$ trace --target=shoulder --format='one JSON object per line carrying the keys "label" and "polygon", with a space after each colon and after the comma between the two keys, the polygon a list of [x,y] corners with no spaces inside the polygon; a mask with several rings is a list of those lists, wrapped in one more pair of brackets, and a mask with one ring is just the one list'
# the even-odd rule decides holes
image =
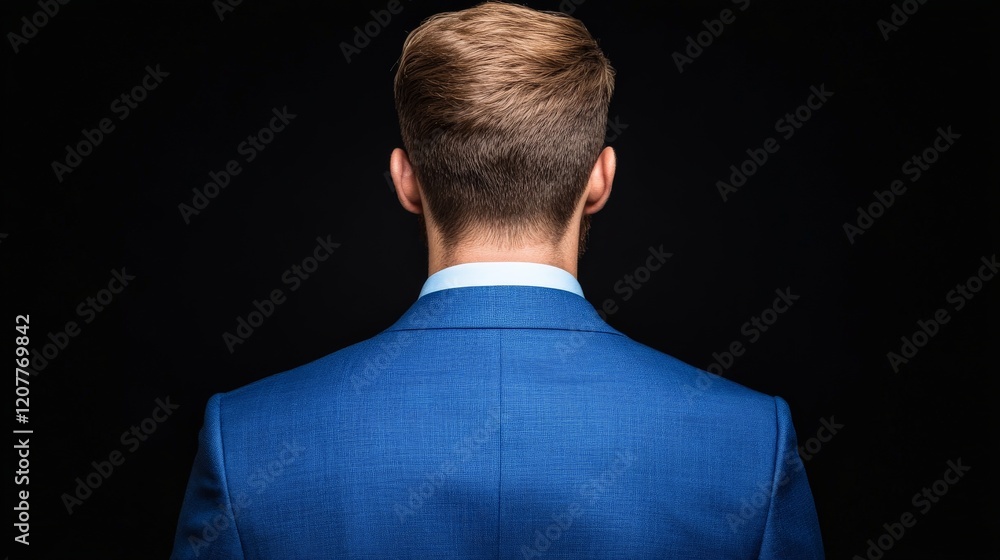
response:
{"label": "shoulder", "polygon": [[658,379],[672,392],[680,394],[681,400],[690,404],[705,403],[734,406],[739,409],[754,408],[769,411],[773,416],[776,398],[716,374],[706,371],[661,351],[622,335],[618,337],[610,337],[601,352],[622,364],[623,369],[627,368],[646,378]]}
{"label": "shoulder", "polygon": [[232,390],[214,395],[222,414],[230,417],[265,414],[269,409],[282,407],[287,410],[291,407],[300,406],[313,401],[326,400],[335,395],[356,391],[357,386],[367,382],[365,375],[372,369],[373,357],[384,351],[386,344],[391,343],[392,333],[383,332],[373,337],[348,346],[308,363],[263,378]]}

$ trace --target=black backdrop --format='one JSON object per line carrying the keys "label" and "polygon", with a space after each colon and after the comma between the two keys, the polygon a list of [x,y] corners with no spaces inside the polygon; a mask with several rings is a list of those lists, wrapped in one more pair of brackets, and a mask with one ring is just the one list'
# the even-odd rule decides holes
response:
{"label": "black backdrop", "polygon": [[[996,372],[998,281],[973,279],[997,251],[996,149],[989,130],[996,119],[992,22],[988,2],[766,2],[755,0],[653,3],[566,0],[561,7],[586,22],[619,72],[608,140],[618,153],[618,172],[610,204],[596,217],[579,276],[586,295],[613,326],[643,343],[761,391],[783,396],[791,405],[830,558],[975,558],[974,545],[996,540],[991,385]],[[413,216],[400,208],[385,179],[390,149],[400,144],[391,95],[394,65],[406,33],[432,12],[471,6],[465,2],[241,3],[219,13],[221,2],[70,3],[4,2],[6,98],[0,250],[7,329],[19,314],[29,314],[32,367],[28,421],[12,429],[30,429],[30,467],[30,496],[30,545],[11,544],[11,558],[63,558],[83,550],[108,558],[151,558],[167,556],[207,398],[320,357],[385,329],[412,303],[426,274],[426,254]],[[276,288],[287,298],[231,351],[223,337]],[[294,289],[285,272],[311,255],[319,237],[340,245]],[[742,326],[771,306],[780,288],[799,298],[764,331]],[[733,192],[718,184],[766,145],[777,149]],[[399,11],[366,42],[356,32],[389,6]],[[241,143],[271,123],[275,110],[293,115],[261,135],[263,151]],[[673,254],[658,272],[641,271],[651,247]],[[206,186],[232,159],[241,169],[221,190]],[[898,538],[884,535],[906,512],[917,522]],[[951,461],[971,468],[954,483],[939,483]],[[94,472],[110,458],[118,460],[109,476]],[[743,343],[741,356],[723,355],[734,340]],[[3,353],[15,354],[14,333],[3,341]],[[778,120],[798,110],[798,129]],[[161,403],[177,406],[169,416],[153,411]],[[341,42],[362,44],[346,58]],[[89,477],[97,489],[76,488]],[[935,501],[917,496],[927,486]]]}

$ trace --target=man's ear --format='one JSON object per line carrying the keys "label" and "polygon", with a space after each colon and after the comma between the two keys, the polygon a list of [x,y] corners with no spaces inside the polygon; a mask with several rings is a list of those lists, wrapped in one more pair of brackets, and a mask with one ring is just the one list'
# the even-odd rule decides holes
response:
{"label": "man's ear", "polygon": [[390,173],[398,199],[403,208],[414,214],[424,214],[423,203],[419,186],[411,164],[405,151],[400,148],[395,148],[391,154],[390,161]]}
{"label": "man's ear", "polygon": [[616,167],[616,156],[612,147],[605,147],[600,154],[590,174],[586,190],[583,213],[589,215],[596,213],[604,207],[610,195]]}

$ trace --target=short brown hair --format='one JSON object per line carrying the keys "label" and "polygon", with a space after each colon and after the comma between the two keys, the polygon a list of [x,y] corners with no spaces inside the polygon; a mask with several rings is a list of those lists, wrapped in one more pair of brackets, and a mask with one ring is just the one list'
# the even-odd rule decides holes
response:
{"label": "short brown hair", "polygon": [[539,11],[515,4],[487,2],[469,9],[433,15],[407,36],[395,78],[394,95],[404,144],[446,247],[453,247],[464,234],[485,232],[495,244],[511,245],[527,239],[556,241],[564,234],[604,143],[608,109],[614,86],[614,69],[581,21],[559,12]]}

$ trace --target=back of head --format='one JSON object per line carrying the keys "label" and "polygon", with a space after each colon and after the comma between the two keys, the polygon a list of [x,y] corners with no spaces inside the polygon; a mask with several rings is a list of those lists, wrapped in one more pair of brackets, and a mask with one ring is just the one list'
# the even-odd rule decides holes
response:
{"label": "back of head", "polygon": [[393,86],[403,140],[431,215],[447,248],[469,238],[496,245],[515,246],[525,242],[557,242],[564,234],[603,145],[609,104],[614,88],[614,70],[583,23],[560,12],[538,11],[515,4],[488,2],[466,10],[433,15],[407,37]]}

